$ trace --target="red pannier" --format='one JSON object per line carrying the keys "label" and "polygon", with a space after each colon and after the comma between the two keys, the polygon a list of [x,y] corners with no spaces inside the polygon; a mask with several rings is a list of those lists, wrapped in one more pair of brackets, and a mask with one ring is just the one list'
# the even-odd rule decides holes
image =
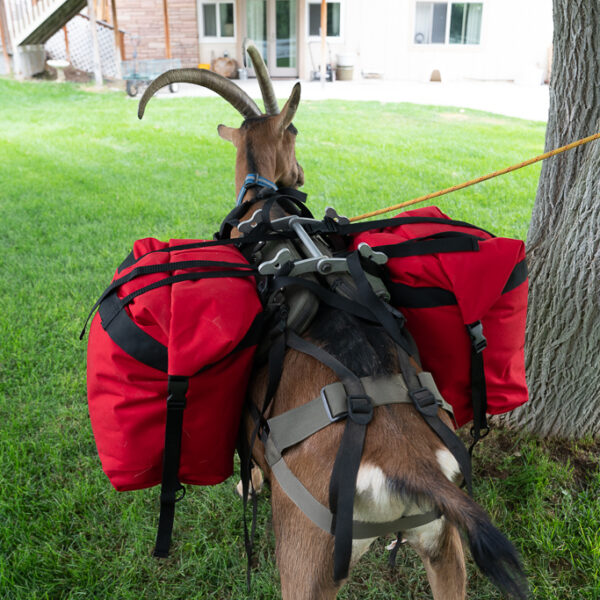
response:
{"label": "red pannier", "polygon": [[132,252],[116,272],[112,283],[98,302],[98,311],[91,324],[88,346],[87,369],[88,402],[93,431],[103,468],[115,488],[120,491],[139,489],[162,483],[160,531],[155,554],[164,556],[168,550],[174,502],[182,484],[210,485],[220,483],[232,474],[235,445],[244,398],[260,327],[261,304],[256,291],[255,270],[234,247],[189,240],[172,240],[167,243],[148,238],[136,242]]}
{"label": "red pannier", "polygon": [[353,248],[364,242],[389,256],[386,269],[392,304],[404,314],[407,328],[416,341],[424,369],[431,372],[442,395],[453,407],[457,423],[460,427],[475,417],[473,435],[478,439],[480,430],[487,428],[485,413],[498,414],[508,412],[528,400],[524,363],[524,346],[528,288],[524,243],[519,240],[498,237],[467,223],[452,221],[435,206],[400,213],[397,217],[398,225],[356,234],[353,240]]}

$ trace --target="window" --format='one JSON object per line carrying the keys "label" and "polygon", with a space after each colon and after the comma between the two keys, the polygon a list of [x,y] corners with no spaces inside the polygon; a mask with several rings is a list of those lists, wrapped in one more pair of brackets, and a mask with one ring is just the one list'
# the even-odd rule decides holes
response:
{"label": "window", "polygon": [[417,1],[416,5],[415,18],[415,31],[414,42],[418,44],[480,44],[483,2],[425,2]]}
{"label": "window", "polygon": [[[341,2],[327,2],[327,37],[341,37]],[[310,37],[320,37],[321,33],[321,2],[310,1],[308,5],[308,25]]]}
{"label": "window", "polygon": [[234,38],[234,2],[224,2],[215,1],[211,2],[201,2],[202,27],[203,37],[220,38]]}
{"label": "window", "polygon": [[482,7],[482,3],[452,3],[449,37],[450,44],[480,44]]}

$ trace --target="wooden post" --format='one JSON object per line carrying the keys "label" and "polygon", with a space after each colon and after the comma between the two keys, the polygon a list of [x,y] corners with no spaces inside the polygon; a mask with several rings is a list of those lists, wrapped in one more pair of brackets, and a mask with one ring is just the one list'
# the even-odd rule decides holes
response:
{"label": "wooden post", "polygon": [[118,27],[117,13],[116,6],[116,0],[111,0],[112,23],[114,30],[115,54],[115,62],[116,76],[118,80],[122,79],[121,61],[123,60],[122,50],[122,46],[120,38],[120,33]]}
{"label": "wooden post", "polygon": [[0,39],[2,46],[4,58],[6,65],[8,73],[12,75],[12,70],[9,55],[8,56],[7,42],[4,28],[4,24],[6,20],[4,14],[3,0],[0,0]]}
{"label": "wooden post", "polygon": [[164,23],[165,31],[165,46],[166,58],[168,59],[172,58],[171,53],[170,37],[169,26],[168,9],[167,4],[167,0],[163,0]]}
{"label": "wooden post", "polygon": [[93,69],[96,87],[101,87],[103,82],[102,77],[98,38],[96,26],[96,16],[94,4],[94,0],[87,0],[88,13],[92,45]]}
{"label": "wooden post", "polygon": [[66,60],[70,62],[71,62],[70,51],[68,32],[67,26],[66,25],[62,27],[63,31],[65,43],[65,46]]}
{"label": "wooden post", "polygon": [[326,46],[327,30],[327,4],[326,0],[322,0],[321,5],[321,59],[320,72],[321,86],[324,87],[326,79],[326,72],[327,50]]}

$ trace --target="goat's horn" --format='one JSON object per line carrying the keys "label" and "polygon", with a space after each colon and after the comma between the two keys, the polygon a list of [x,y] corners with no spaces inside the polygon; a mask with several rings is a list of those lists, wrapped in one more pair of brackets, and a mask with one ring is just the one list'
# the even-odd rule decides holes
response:
{"label": "goat's horn", "polygon": [[283,132],[292,122],[299,104],[301,91],[301,86],[298,81],[293,88],[289,98],[283,108],[280,117],[280,127]]}
{"label": "goat's horn", "polygon": [[251,59],[264,102],[266,114],[271,115],[279,114],[279,108],[274,91],[271,79],[261,54],[255,44],[248,39],[245,43],[245,49]]}
{"label": "goat's horn", "polygon": [[191,83],[205,87],[217,93],[227,101],[246,118],[257,116],[262,114],[255,102],[249,97],[247,93],[231,81],[224,77],[208,70],[192,68],[183,68],[168,71],[155,78],[145,91],[139,103],[138,112],[138,118],[142,118],[147,104],[150,99],[160,88],[173,83]]}

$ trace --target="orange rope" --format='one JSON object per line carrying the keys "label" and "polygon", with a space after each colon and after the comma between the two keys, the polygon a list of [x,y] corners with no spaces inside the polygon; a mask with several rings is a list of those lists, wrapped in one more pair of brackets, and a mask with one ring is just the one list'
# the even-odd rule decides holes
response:
{"label": "orange rope", "polygon": [[357,221],[389,212],[438,197],[467,187],[519,169],[577,147],[600,138],[600,132],[595,134],[535,157],[526,161],[520,163],[488,174],[480,177],[442,190],[419,197],[397,204],[393,206],[377,210],[350,218],[351,222]]}

